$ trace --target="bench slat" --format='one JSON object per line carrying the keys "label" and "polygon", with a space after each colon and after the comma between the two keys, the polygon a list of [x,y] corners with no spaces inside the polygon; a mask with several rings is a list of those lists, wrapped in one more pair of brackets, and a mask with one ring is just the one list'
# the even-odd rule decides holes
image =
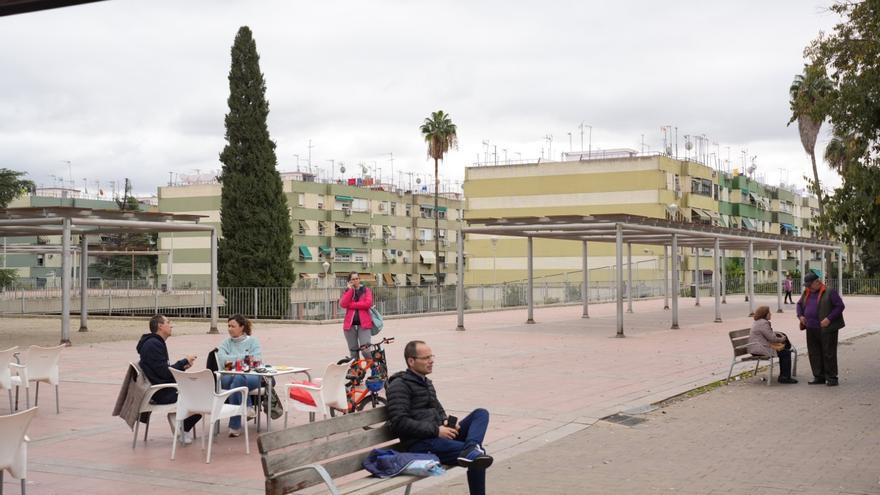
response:
{"label": "bench slat", "polygon": [[363,478],[339,487],[342,495],[378,495],[410,484],[422,478],[416,476],[404,475],[399,475],[392,478],[381,479],[373,477]]}
{"label": "bench slat", "polygon": [[[312,470],[308,470],[266,479],[266,491],[267,495],[279,495],[301,490],[314,485],[323,483],[320,477]],[[362,462],[369,455],[369,451],[352,455],[322,464],[333,480],[362,470]]]}
{"label": "bench slat", "polygon": [[[264,474],[268,477],[273,477],[278,473],[300,466],[312,463],[322,463],[326,460],[372,447],[391,441],[396,438],[391,432],[389,426],[385,425],[379,428],[365,431],[355,430],[355,434],[341,436],[318,444],[291,450],[281,450],[267,455],[264,459]],[[343,476],[351,473],[342,473]]]}
{"label": "bench slat", "polygon": [[384,406],[373,409],[316,422],[297,426],[274,432],[269,432],[262,434],[258,437],[258,447],[261,454],[269,453],[274,450],[285,448],[320,438],[374,424],[381,423],[387,420],[387,413]]}

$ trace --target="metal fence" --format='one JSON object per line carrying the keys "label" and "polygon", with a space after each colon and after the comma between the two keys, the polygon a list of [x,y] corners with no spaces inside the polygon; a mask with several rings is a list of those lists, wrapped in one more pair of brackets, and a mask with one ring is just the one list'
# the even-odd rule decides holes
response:
{"label": "metal fence", "polygon": [[[325,287],[295,288],[220,288],[217,298],[221,318],[238,312],[250,318],[273,319],[322,320],[341,318],[345,313],[338,303],[343,289]],[[166,290],[162,288],[123,284],[100,284],[88,290],[88,309],[91,314],[104,315],[146,316],[158,313],[179,317],[210,317],[210,289],[182,289]],[[383,315],[420,314],[456,310],[456,286],[423,286],[373,287],[374,304]],[[0,314],[60,314],[61,289],[16,287],[0,291]],[[502,284],[465,286],[465,310],[483,310],[520,307],[527,305],[528,285],[523,282]],[[534,305],[539,306],[559,304],[576,304],[582,301],[583,284],[575,282],[538,282],[533,284]],[[842,294],[880,295],[880,279],[844,279]],[[631,289],[634,300],[664,296],[664,280],[634,280]],[[599,281],[589,283],[588,296],[591,303],[614,301],[617,294],[614,282]],[[726,280],[726,294],[743,294],[743,280],[739,278]],[[776,282],[756,283],[755,293],[765,295],[777,294]],[[78,286],[71,289],[71,309],[75,314],[80,308],[80,290]],[[694,284],[680,284],[679,291],[680,297],[694,297]],[[699,285],[700,297],[713,297],[711,281]],[[796,299],[801,290],[799,281],[794,280],[793,292]],[[827,281],[830,288],[837,288],[837,279]],[[625,282],[623,289],[624,297],[628,297],[630,289]]]}

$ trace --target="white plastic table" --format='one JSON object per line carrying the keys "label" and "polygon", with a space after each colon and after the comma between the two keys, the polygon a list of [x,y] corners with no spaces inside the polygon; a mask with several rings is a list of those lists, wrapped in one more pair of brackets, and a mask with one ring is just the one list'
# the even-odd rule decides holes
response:
{"label": "white plastic table", "polygon": [[[217,371],[219,374],[234,375],[251,375],[260,377],[267,390],[273,387],[272,378],[290,374],[296,374],[298,373],[305,374],[309,381],[311,381],[310,368],[285,366],[279,366],[277,367],[269,367],[267,372],[257,372],[253,370],[248,371],[224,370]],[[262,403],[262,394],[257,395],[257,431],[260,432],[260,414]],[[271,431],[271,398],[269,398],[270,403],[268,408],[269,412],[267,415],[267,431]]]}

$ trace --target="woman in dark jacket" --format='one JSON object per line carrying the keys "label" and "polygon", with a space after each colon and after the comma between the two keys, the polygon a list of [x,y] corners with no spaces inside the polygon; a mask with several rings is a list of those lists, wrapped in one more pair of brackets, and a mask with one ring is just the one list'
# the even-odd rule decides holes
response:
{"label": "woman in dark jacket", "polygon": [[[339,303],[342,308],[346,309],[343,325],[343,331],[351,357],[357,359],[359,348],[364,345],[370,344],[371,340],[373,324],[369,310],[372,306],[372,293],[370,289],[360,283],[359,272],[351,272],[348,286]],[[363,354],[365,358],[369,358],[369,352],[364,350]]]}
{"label": "woman in dark jacket", "polygon": [[[779,383],[793,384],[798,382],[791,377],[791,348],[786,335],[774,332],[770,323],[771,315],[769,306],[760,306],[754,312],[754,323],[750,332],[747,350],[750,354],[759,356],[778,357],[780,369]],[[770,344],[784,344],[784,348],[778,351],[773,348]]]}

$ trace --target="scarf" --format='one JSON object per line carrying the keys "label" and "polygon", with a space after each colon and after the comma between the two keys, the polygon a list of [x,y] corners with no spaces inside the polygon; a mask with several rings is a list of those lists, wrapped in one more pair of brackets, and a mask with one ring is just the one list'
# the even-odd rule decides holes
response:
{"label": "scarf", "polygon": [[238,337],[230,337],[231,340],[237,344],[240,344],[249,338],[249,336],[245,334],[242,335]]}
{"label": "scarf", "polygon": [[[824,283],[820,283],[820,287],[817,292],[818,296],[816,301],[821,300],[821,298],[823,294],[826,289],[826,285]],[[810,288],[808,286],[805,290],[803,295],[804,299],[804,305],[808,299],[811,292]]]}

